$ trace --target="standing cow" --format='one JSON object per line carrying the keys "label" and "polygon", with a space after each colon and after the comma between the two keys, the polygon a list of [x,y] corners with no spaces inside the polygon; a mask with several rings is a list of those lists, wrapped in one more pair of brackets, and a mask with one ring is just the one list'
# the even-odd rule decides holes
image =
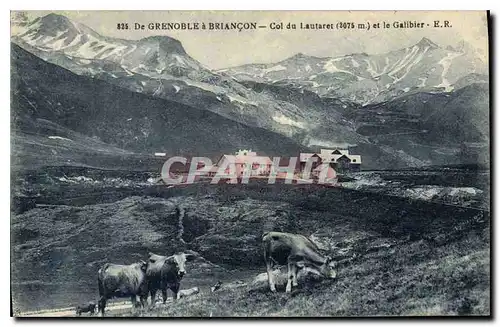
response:
{"label": "standing cow", "polygon": [[104,317],[105,308],[107,300],[116,297],[130,297],[134,308],[136,305],[136,296],[139,296],[143,308],[147,298],[148,291],[146,275],[147,263],[142,261],[129,265],[121,265],[106,263],[98,272],[98,285],[100,298],[98,304],[98,309]]}
{"label": "standing cow", "polygon": [[291,292],[292,286],[297,286],[297,271],[301,268],[305,268],[314,273],[329,278],[336,278],[336,271],[333,269],[335,264],[330,257],[322,255],[318,247],[309,239],[303,235],[279,232],[267,232],[262,235],[262,239],[264,250],[264,258],[266,263],[269,285],[272,292],[276,292],[273,273],[272,270],[274,261],[280,265],[288,264],[288,279],[286,287],[286,292]]}
{"label": "standing cow", "polygon": [[178,299],[178,295],[181,281],[186,272],[185,265],[186,261],[189,261],[195,258],[195,254],[177,253],[171,256],[162,256],[149,252],[148,264],[146,274],[148,282],[148,287],[151,297],[151,303],[154,307],[156,298],[156,291],[161,290],[163,297],[163,303],[165,303],[167,299],[167,289],[171,289],[174,294],[174,300]]}

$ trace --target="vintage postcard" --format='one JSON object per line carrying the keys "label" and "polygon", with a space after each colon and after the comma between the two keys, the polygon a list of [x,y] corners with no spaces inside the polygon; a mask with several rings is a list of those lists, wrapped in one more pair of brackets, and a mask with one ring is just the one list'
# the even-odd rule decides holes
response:
{"label": "vintage postcard", "polygon": [[489,12],[483,11],[11,11],[11,311],[13,317],[68,317],[101,319],[105,317],[288,317],[491,316],[490,150]]}

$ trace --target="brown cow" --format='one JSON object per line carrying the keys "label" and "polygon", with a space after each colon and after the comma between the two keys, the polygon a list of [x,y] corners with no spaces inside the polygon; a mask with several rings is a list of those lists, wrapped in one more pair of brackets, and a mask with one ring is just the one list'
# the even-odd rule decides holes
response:
{"label": "brown cow", "polygon": [[147,287],[146,271],[147,267],[146,262],[143,261],[129,265],[121,265],[106,263],[98,272],[98,285],[100,298],[98,304],[98,309],[104,317],[105,308],[107,300],[116,297],[130,297],[134,308],[136,304],[136,296],[140,296],[141,305],[144,307],[148,292]]}
{"label": "brown cow", "polygon": [[178,295],[181,281],[186,272],[185,265],[186,261],[189,261],[195,258],[195,255],[190,253],[177,253],[171,256],[162,256],[149,252],[148,264],[146,274],[148,282],[148,289],[151,296],[151,304],[155,306],[156,292],[161,289],[163,297],[163,303],[165,303],[167,299],[167,289],[171,289],[174,294],[174,300],[178,299]]}
{"label": "brown cow", "polygon": [[276,291],[272,270],[274,262],[280,265],[288,264],[288,280],[286,288],[286,292],[291,292],[292,286],[297,286],[297,272],[299,268],[304,268],[316,274],[329,278],[335,278],[336,274],[334,268],[334,263],[330,257],[322,255],[318,247],[309,239],[303,235],[279,232],[267,232],[262,235],[262,239],[264,250],[264,258],[266,263],[269,285],[272,292]]}

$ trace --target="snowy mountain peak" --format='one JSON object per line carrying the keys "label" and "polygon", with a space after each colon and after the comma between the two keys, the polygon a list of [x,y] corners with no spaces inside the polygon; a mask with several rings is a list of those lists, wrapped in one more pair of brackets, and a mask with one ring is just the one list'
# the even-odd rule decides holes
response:
{"label": "snowy mountain peak", "polygon": [[[134,72],[153,77],[166,76],[186,76],[194,74],[203,74],[205,70],[200,64],[186,53],[180,41],[167,36],[153,36],[138,40],[126,40],[101,35],[85,25],[71,20],[64,16],[52,13],[35,19],[21,28],[17,29],[18,33],[13,33],[13,41],[19,45],[39,55],[48,61],[65,62],[72,67],[81,66],[78,70],[87,69],[89,74],[94,75],[103,71],[112,63],[115,73],[111,73],[111,78],[116,78],[116,73],[125,71],[127,76],[131,76]],[[92,69],[86,65],[93,65]]]}
{"label": "snowy mountain peak", "polygon": [[429,39],[425,37],[423,37],[416,45],[423,48],[428,47],[432,49],[436,49],[440,47],[435,43]]}
{"label": "snowy mountain peak", "polygon": [[311,60],[317,60],[321,59],[321,58],[305,54],[301,52],[299,52],[292,56],[282,61],[285,62],[289,61],[292,62],[296,61],[295,62],[299,61],[301,62]]}
{"label": "snowy mountain peak", "polygon": [[156,35],[158,36],[153,36],[145,38],[140,40],[141,45],[158,46],[159,49],[168,53],[174,53],[182,55],[186,55],[186,52],[182,45],[182,43],[176,39],[166,36],[162,36]]}
{"label": "snowy mountain peak", "polygon": [[306,89],[324,97],[337,98],[365,105],[371,103],[379,103],[399,96],[419,90],[435,92],[449,92],[454,89],[453,84],[462,77],[472,73],[483,73],[488,70],[484,61],[478,60],[478,51],[465,51],[466,46],[460,44],[456,49],[449,47],[444,49],[425,36],[417,43],[413,45],[381,54],[370,55],[365,53],[348,54],[344,56],[321,58],[299,54],[279,62],[262,65],[247,65],[226,70],[227,74],[232,76],[238,80],[253,80],[261,82],[284,83]]}
{"label": "snowy mountain peak", "polygon": [[53,13],[51,13],[47,15],[39,18],[34,21],[39,20],[40,20],[41,23],[45,25],[50,25],[48,26],[53,27],[66,26],[71,24],[71,21],[66,17],[65,16]]}
{"label": "snowy mountain peak", "polygon": [[294,58],[298,59],[302,58],[306,58],[311,57],[304,54],[302,52],[298,52],[300,53],[297,53],[290,58]]}
{"label": "snowy mountain peak", "polygon": [[75,26],[67,17],[60,15],[51,13],[45,16],[36,19],[28,25],[28,29],[32,32],[34,32],[40,35],[48,36],[53,37],[57,36],[61,32],[70,32],[79,33]]}

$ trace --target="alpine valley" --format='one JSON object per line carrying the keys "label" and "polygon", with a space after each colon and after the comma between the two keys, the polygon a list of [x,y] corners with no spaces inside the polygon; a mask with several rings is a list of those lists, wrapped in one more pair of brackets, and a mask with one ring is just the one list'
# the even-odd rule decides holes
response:
{"label": "alpine valley", "polygon": [[463,41],[455,47],[442,47],[427,38],[413,45],[382,54],[355,53],[337,57],[320,58],[300,53],[276,63],[246,65],[212,71],[190,56],[178,40],[163,35],[134,40],[117,39],[101,35],[84,25],[57,14],[50,14],[33,20],[19,19],[13,23],[12,50],[12,74],[15,85],[12,94],[12,133],[14,148],[20,154],[30,150],[30,155],[22,164],[38,160],[40,153],[50,148],[51,155],[43,158],[48,162],[70,149],[82,151],[81,161],[85,153],[99,153],[126,155],[158,152],[216,156],[221,152],[240,147],[247,147],[271,155],[289,155],[323,146],[347,146],[364,156],[364,169],[379,169],[461,164],[487,164],[489,143],[488,102],[489,88],[488,63],[483,61],[479,51]]}

